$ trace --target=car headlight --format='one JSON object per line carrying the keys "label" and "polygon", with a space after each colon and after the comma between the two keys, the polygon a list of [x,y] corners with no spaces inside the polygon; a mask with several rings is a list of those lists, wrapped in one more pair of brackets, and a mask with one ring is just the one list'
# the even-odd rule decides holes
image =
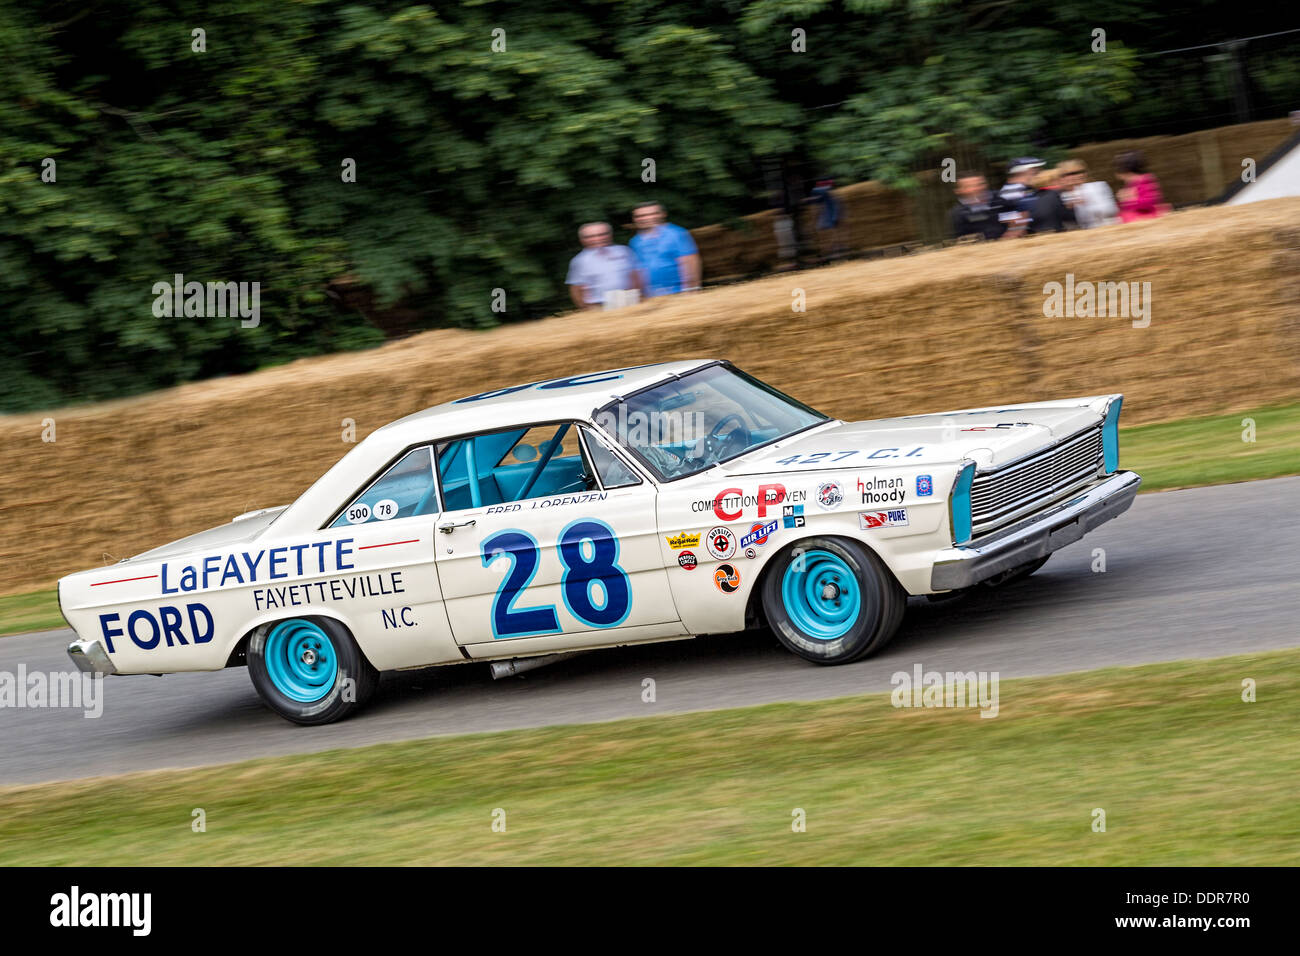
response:
{"label": "car headlight", "polygon": [[976,468],[975,461],[966,461],[959,470],[949,501],[950,521],[955,545],[960,545],[970,541],[972,533],[971,489]]}
{"label": "car headlight", "polygon": [[1119,395],[1107,405],[1102,430],[1104,471],[1107,475],[1113,473],[1118,469],[1119,459],[1118,422],[1122,406],[1123,396]]}

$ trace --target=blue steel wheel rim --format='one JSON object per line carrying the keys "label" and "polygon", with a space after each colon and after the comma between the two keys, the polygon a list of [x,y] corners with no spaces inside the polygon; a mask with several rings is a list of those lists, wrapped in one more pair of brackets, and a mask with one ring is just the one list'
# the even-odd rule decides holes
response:
{"label": "blue steel wheel rim", "polygon": [[268,675],[274,687],[291,700],[302,703],[314,703],[326,697],[334,686],[338,672],[338,656],[331,638],[317,625],[302,618],[276,623],[267,636],[264,649],[264,659]]}
{"label": "blue steel wheel rim", "polygon": [[845,636],[856,624],[861,612],[862,596],[860,583],[849,565],[839,556],[823,550],[812,550],[796,556],[784,572],[781,589],[784,608],[792,623],[806,634],[818,640],[833,641]]}

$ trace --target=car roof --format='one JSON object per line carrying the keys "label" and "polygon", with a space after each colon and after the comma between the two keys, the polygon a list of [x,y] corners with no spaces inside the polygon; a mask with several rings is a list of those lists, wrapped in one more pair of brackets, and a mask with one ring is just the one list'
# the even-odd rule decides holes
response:
{"label": "car roof", "polygon": [[401,452],[414,445],[470,433],[527,424],[565,420],[589,420],[595,410],[616,398],[714,363],[717,359],[697,359],[653,364],[512,385],[487,382],[488,390],[414,413],[375,430],[333,466],[279,516],[268,531],[306,531],[320,526],[326,517]]}
{"label": "car roof", "polygon": [[590,418],[593,411],[614,399],[640,390],[675,375],[681,375],[716,361],[701,359],[660,363],[594,372],[518,385],[487,383],[494,386],[483,392],[431,407],[397,420],[377,430],[396,438],[398,433],[413,442],[519,424],[557,420]]}

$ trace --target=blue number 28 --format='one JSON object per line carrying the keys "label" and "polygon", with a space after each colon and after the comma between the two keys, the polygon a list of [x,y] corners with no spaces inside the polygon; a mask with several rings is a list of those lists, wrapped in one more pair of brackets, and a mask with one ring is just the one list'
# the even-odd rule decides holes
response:
{"label": "blue number 28", "polygon": [[[613,628],[627,618],[631,603],[631,590],[627,574],[618,564],[619,544],[611,528],[597,519],[580,519],[567,525],[558,538],[558,553],[563,566],[562,589],[565,606],[574,617],[594,628]],[[555,633],[560,631],[555,605],[526,608],[517,607],[515,601],[532,582],[538,566],[538,544],[527,532],[512,529],[497,533],[482,542],[482,564],[486,568],[502,555],[510,559],[510,568],[495,597],[491,612],[494,638],[504,638]],[[600,594],[592,594],[598,586]]]}

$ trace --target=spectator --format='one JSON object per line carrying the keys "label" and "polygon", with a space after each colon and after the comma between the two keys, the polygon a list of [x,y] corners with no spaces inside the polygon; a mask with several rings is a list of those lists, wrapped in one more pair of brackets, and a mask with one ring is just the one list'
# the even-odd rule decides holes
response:
{"label": "spectator", "polygon": [[1030,157],[1013,159],[1009,167],[1006,181],[998,195],[1009,208],[1029,213],[1033,200],[1032,180],[1037,171],[1045,165],[1044,161]]}
{"label": "spectator", "polygon": [[1061,174],[1060,185],[1064,202],[1072,211],[1078,226],[1085,229],[1119,222],[1118,210],[1113,193],[1107,183],[1099,181],[1087,181],[1087,168],[1085,163],[1075,158],[1063,162],[1057,167]]}
{"label": "spectator", "polygon": [[1165,202],[1159,185],[1154,175],[1147,172],[1146,160],[1142,152],[1134,150],[1120,154],[1116,161],[1116,171],[1123,184],[1116,196],[1118,203],[1120,220],[1124,222],[1160,217],[1171,209]]}
{"label": "spectator", "polygon": [[643,286],[646,297],[651,297],[696,291],[700,288],[701,264],[698,249],[689,232],[683,228],[666,222],[666,209],[659,202],[645,202],[637,205],[633,210],[633,222],[639,233],[629,243],[643,270]]}
{"label": "spectator", "polygon": [[1041,160],[1031,157],[1013,159],[1009,166],[1007,180],[998,195],[1006,207],[1002,217],[1007,226],[1006,236],[1013,237],[1025,234],[1031,225],[1032,208],[1034,203],[1034,192],[1031,181],[1036,171],[1046,164]]}
{"label": "spectator", "polygon": [[959,239],[968,235],[980,236],[988,241],[1000,238],[1006,230],[1006,225],[999,215],[1007,210],[1000,198],[992,195],[984,176],[974,172],[964,172],[958,178],[955,191],[959,203],[950,210],[950,222],[953,235]]}
{"label": "spectator", "polygon": [[1059,190],[1060,174],[1058,170],[1045,169],[1038,172],[1033,179],[1034,201],[1031,210],[1030,233],[1064,232],[1068,226],[1075,225],[1075,215],[1064,201]]}
{"label": "spectator", "polygon": [[581,225],[578,234],[583,250],[571,260],[566,280],[573,302],[581,309],[599,308],[610,299],[610,304],[620,304],[625,297],[610,294],[642,289],[641,268],[636,256],[628,247],[612,244],[612,227],[606,222],[594,222]]}
{"label": "spectator", "polygon": [[844,252],[844,245],[839,236],[842,219],[842,204],[833,191],[835,181],[829,177],[818,180],[806,201],[817,206],[815,225],[819,236],[818,251],[825,258],[836,258]]}

